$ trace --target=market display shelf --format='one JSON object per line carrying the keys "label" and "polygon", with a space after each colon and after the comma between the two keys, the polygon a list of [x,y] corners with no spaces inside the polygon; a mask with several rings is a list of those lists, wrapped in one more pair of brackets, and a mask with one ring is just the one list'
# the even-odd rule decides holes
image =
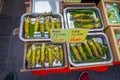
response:
{"label": "market display shelf", "polygon": [[[80,67],[78,68],[85,67],[95,66],[104,65],[111,64],[113,60],[113,56],[111,51],[109,43],[106,35],[102,33],[88,33],[87,37],[85,42],[73,43],[67,43],[68,61],[69,60],[70,69],[72,68],[76,68]],[[102,52],[99,53],[99,51],[95,51],[95,48],[97,48],[94,44],[95,44],[94,41],[99,45],[99,48],[101,48]],[[77,51],[78,49],[78,53],[81,54],[80,57],[82,59],[81,62],[78,58],[78,55],[76,58]],[[94,48],[92,48],[93,46]],[[105,53],[104,51],[105,49]],[[94,54],[95,53],[97,54]]]}
{"label": "market display shelf", "polygon": [[[103,72],[107,70],[110,66],[119,65],[120,63],[118,59],[117,60],[113,60],[112,62],[104,64],[94,65],[84,66],[80,67],[76,66],[78,67],[74,67],[70,64],[69,63],[68,58],[66,58],[66,62],[68,63],[67,66],[66,66],[62,68],[45,69],[38,69],[34,70],[36,69],[31,70],[27,70],[25,69],[25,65],[23,66],[24,68],[20,70],[22,71],[20,72],[31,71],[33,75],[40,75],[40,76],[52,73],[63,73],[61,72],[66,73],[73,71],[80,70],[94,70],[99,72]],[[85,6],[83,7],[88,6],[86,7],[90,6],[94,6],[95,7],[96,6],[95,3],[69,3],[65,2],[65,4],[62,0],[61,4],[63,5],[60,7],[63,7],[59,10],[62,10],[59,12],[63,13],[63,10],[67,7],[76,7],[77,6],[82,7]],[[27,12],[30,12],[31,9],[30,4],[31,3],[30,0],[28,0],[27,7]],[[113,56],[117,54],[113,52]],[[67,49],[66,48],[66,53],[68,53]],[[24,56],[24,60],[25,60],[25,54]],[[30,42],[26,42],[24,43],[28,43]],[[68,56],[68,54],[65,55]],[[103,32],[102,30],[101,32]],[[110,39],[109,41],[111,41]],[[22,62],[24,63],[26,62]],[[34,5],[35,7],[35,4]]]}
{"label": "market display shelf", "polygon": [[43,42],[37,42],[33,41],[35,42],[25,42],[24,45],[24,56],[23,65],[23,69],[21,69],[22,72],[29,71],[45,70],[50,70],[59,69],[63,69],[67,67],[68,65],[67,58],[66,54],[67,56],[66,47],[66,43],[48,42],[50,41],[46,42],[47,41]]}

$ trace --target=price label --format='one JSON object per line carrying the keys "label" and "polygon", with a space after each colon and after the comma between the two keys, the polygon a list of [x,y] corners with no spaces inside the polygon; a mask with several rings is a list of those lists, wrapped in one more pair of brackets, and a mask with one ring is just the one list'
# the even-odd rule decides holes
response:
{"label": "price label", "polygon": [[51,29],[51,40],[55,42],[68,42],[69,34],[69,30],[65,29]]}
{"label": "price label", "polygon": [[70,29],[69,34],[69,42],[84,42],[86,38],[87,34],[89,30],[87,29],[78,29],[74,28],[76,29]]}
{"label": "price label", "polygon": [[50,32],[51,36],[51,40],[54,42],[81,42],[85,41],[87,34],[89,30],[87,29],[68,29],[70,30],[66,29],[51,29],[51,34]]}

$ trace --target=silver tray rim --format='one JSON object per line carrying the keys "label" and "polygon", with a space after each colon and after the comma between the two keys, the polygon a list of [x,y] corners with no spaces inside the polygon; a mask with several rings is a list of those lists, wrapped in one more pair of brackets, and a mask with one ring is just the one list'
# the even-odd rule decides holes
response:
{"label": "silver tray rim", "polygon": [[89,31],[91,32],[100,31],[104,30],[104,26],[102,17],[100,11],[97,7],[89,6],[91,7],[86,6],[88,7],[66,7],[64,10],[63,14],[65,23],[65,26],[68,30],[69,27],[67,22],[67,18],[66,11],[69,9],[96,9],[98,12],[100,20],[102,25],[100,29],[90,29]]}
{"label": "silver tray rim", "polygon": [[[35,10],[35,1],[53,1],[57,2],[61,3],[59,2],[63,0],[30,0],[30,12],[32,13],[36,13]],[[59,12],[55,12],[57,13],[61,13],[61,4],[59,4]]]}
{"label": "silver tray rim", "polygon": [[[40,68],[33,69],[29,69],[25,68],[26,58],[25,59],[26,55],[25,51],[27,50],[25,50],[29,44],[32,44],[31,42],[29,43],[28,42],[26,46],[24,46],[24,53],[23,66],[23,70],[25,71],[29,71],[42,70],[48,70],[61,69],[66,68],[68,65],[67,57],[67,53],[66,48],[63,48],[64,54],[64,62],[65,60],[64,64],[66,64],[64,66],[56,67],[50,67],[42,68],[38,69]],[[55,44],[59,43],[58,44],[60,43],[64,46],[62,47],[66,47],[66,43],[64,42],[34,42],[34,44],[35,44],[39,43],[37,44],[45,43],[49,44],[50,43],[57,43]]]}
{"label": "silver tray rim", "polygon": [[106,61],[102,62],[104,61],[99,62],[95,62],[85,63],[75,64],[72,60],[70,56],[72,56],[70,54],[69,43],[67,43],[67,47],[68,55],[68,60],[72,66],[77,67],[90,66],[94,66],[104,64],[102,65],[107,64],[109,64],[113,62],[113,56],[110,46],[107,36],[103,33],[88,33],[88,35],[103,35],[105,37],[107,46],[110,53],[109,52],[111,59],[108,61]]}
{"label": "silver tray rim", "polygon": [[[39,38],[33,39],[35,38],[31,39],[27,39],[23,38],[22,33],[23,35],[23,20],[25,16],[34,14],[39,15],[40,14],[44,14],[42,13],[26,13],[21,16],[20,27],[19,38],[23,41],[25,42],[30,41],[51,41],[51,38],[43,38],[43,39],[41,38],[37,39]],[[64,29],[63,18],[61,14],[59,13],[53,13],[53,15],[59,15],[61,19],[61,24],[62,28],[60,29]]]}

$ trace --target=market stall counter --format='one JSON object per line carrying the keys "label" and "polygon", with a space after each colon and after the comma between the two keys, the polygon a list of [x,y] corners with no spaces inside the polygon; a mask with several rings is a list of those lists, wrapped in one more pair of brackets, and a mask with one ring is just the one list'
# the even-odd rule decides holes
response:
{"label": "market stall counter", "polygon": [[[42,0],[42,4],[42,5],[46,4],[49,8],[49,11],[47,7],[46,8],[46,9],[38,8],[39,4],[41,0],[32,0],[30,1],[28,0],[28,5],[30,2],[29,8],[27,12],[30,11],[30,13],[24,14],[21,19],[20,34],[19,33],[20,39],[24,41],[24,54],[23,67],[20,72],[30,71],[35,75],[40,75],[40,76],[52,73],[66,73],[77,70],[93,70],[101,72],[105,71],[110,67],[108,66],[116,65],[120,64],[120,62],[115,61],[114,63],[113,59],[113,55],[111,49],[109,45],[109,41],[107,38],[106,34],[103,33],[104,28],[104,24],[101,16],[102,16],[99,10],[95,5],[95,3],[79,3],[73,2],[71,6],[71,3],[58,0],[59,1],[49,0],[51,1],[46,0]],[[90,29],[86,41],[82,43],[70,43],[62,42],[64,43],[58,42],[59,43],[53,42],[51,41],[50,30],[53,29],[59,29],[64,30],[62,29],[80,28],[81,25],[83,27],[81,28]],[[82,19],[77,19],[80,18]],[[80,56],[75,56],[78,55]]]}

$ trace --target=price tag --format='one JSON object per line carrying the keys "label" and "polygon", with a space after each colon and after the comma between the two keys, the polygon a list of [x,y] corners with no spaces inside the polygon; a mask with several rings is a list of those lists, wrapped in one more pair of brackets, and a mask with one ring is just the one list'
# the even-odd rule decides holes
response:
{"label": "price tag", "polygon": [[81,0],[64,0],[64,2],[81,2]]}
{"label": "price tag", "polygon": [[51,36],[51,40],[55,42],[67,42],[69,37],[69,30],[65,29],[51,29],[51,34],[50,32]]}
{"label": "price tag", "polygon": [[69,34],[69,42],[84,42],[86,38],[87,34],[89,30],[87,29],[78,29],[74,28],[76,29],[70,29]]}
{"label": "price tag", "polygon": [[51,40],[54,42],[81,42],[85,41],[87,34],[89,30],[87,29],[68,29],[70,30],[66,29],[51,29],[51,34],[50,32],[51,36]]}

